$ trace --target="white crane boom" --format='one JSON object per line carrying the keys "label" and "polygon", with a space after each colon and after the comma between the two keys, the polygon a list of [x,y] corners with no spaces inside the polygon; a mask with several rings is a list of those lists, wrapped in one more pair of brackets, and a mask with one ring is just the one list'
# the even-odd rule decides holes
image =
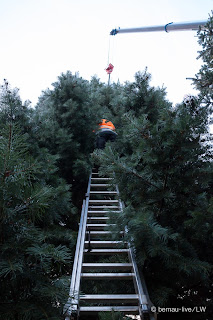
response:
{"label": "white crane boom", "polygon": [[204,27],[207,21],[199,21],[195,22],[190,22],[178,23],[174,23],[172,22],[165,25],[155,26],[148,26],[136,28],[117,29],[113,29],[110,33],[110,35],[115,35],[119,33],[126,33],[145,32],[150,32],[163,31],[167,32],[172,31],[179,31],[194,30],[198,30],[200,26],[201,28]]}

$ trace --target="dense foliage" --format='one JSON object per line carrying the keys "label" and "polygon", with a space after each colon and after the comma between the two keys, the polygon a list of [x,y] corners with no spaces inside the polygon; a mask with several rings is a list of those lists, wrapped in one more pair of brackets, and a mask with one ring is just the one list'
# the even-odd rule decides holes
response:
{"label": "dense foliage", "polygon": [[213,20],[212,16],[213,14],[213,10],[210,16],[209,14],[209,18],[204,29],[200,29],[198,33],[198,42],[202,48],[202,49],[199,53],[198,59],[202,59],[203,63],[202,67],[196,75],[194,81],[195,86],[199,91],[199,97],[207,106],[212,108],[213,94],[213,58],[212,60],[213,54]]}
{"label": "dense foliage", "polygon": [[[151,298],[154,304],[158,306],[177,307],[185,305],[193,307],[198,306],[207,306],[206,314],[193,314],[193,319],[206,319],[213,313],[212,286],[213,249],[212,244],[213,226],[212,205],[213,201],[212,188],[213,166],[212,161],[212,137],[209,133],[209,125],[211,118],[213,97],[212,99],[213,74],[212,63],[213,59],[212,42],[212,17],[205,30],[199,32],[199,40],[204,49],[200,56],[204,58],[205,63],[197,76],[200,80],[196,82],[200,92],[199,96],[174,107],[165,100],[164,91],[149,87],[150,74],[136,74],[135,83],[127,84],[124,89],[123,110],[118,131],[119,137],[114,145],[109,144],[103,152],[97,151],[93,154],[99,161],[103,174],[107,173],[118,183],[121,195],[126,207],[123,214],[116,220],[118,226],[128,226],[127,238],[135,246],[137,260],[146,278]],[[160,314],[159,319],[166,319],[166,314]],[[182,318],[187,318],[187,314],[182,314]],[[204,81],[209,84],[204,86]]]}
{"label": "dense foliage", "polygon": [[[23,320],[63,319],[62,313],[64,303],[68,297],[70,276],[79,217],[89,174],[94,161],[100,164],[100,173],[111,175],[119,187],[121,197],[125,204],[125,210],[116,221],[119,228],[128,227],[127,237],[134,247],[140,272],[144,273],[151,299],[156,306],[179,307],[207,306],[205,314],[193,314],[194,319],[207,319],[212,312],[213,220],[213,209],[212,182],[213,173],[211,144],[212,138],[209,132],[212,110],[213,62],[212,40],[213,24],[211,16],[205,30],[198,31],[199,42],[203,50],[199,53],[205,63],[193,81],[200,93],[188,102],[173,106],[166,98],[165,88],[154,88],[150,86],[151,75],[146,70],[136,73],[134,82],[122,84],[114,83],[108,86],[95,77],[88,81],[69,71],[60,75],[53,88],[43,92],[35,109],[31,109],[29,103],[22,103],[16,90],[11,90],[6,80],[1,89],[0,112],[0,280],[1,287],[0,319]],[[108,143],[104,150],[95,150],[96,130],[98,122],[102,117],[113,121],[118,133],[116,141],[112,144]],[[167,319],[167,314],[160,314],[158,319]],[[110,315],[102,314],[100,319],[108,319]],[[112,314],[115,319],[123,317],[118,314]],[[187,318],[187,314],[180,314],[183,319]]]}
{"label": "dense foliage", "polygon": [[[64,302],[66,301],[69,284],[68,277],[71,261],[71,253],[76,239],[72,232],[64,229],[65,221],[67,216],[72,216],[75,212],[71,205],[71,199],[70,188],[63,179],[58,176],[55,157],[49,154],[46,149],[41,149],[38,155],[33,154],[30,144],[33,140],[32,127],[30,120],[30,111],[27,106],[22,104],[16,90],[10,91],[6,80],[1,92],[1,108],[0,121],[1,125],[0,140],[0,243],[1,247],[0,256],[0,283],[1,287],[0,294],[0,318],[9,320],[32,319],[60,319]],[[34,147],[37,141],[34,140]]]}

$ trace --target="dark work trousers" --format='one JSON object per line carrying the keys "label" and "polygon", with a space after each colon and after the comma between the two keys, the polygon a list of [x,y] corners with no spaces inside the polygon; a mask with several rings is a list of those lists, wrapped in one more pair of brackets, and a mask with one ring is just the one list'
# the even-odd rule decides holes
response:
{"label": "dark work trousers", "polygon": [[114,131],[107,129],[109,130],[105,130],[103,129],[99,132],[98,132],[97,136],[96,147],[99,149],[104,149],[105,147],[106,142],[111,141],[115,141],[117,135]]}

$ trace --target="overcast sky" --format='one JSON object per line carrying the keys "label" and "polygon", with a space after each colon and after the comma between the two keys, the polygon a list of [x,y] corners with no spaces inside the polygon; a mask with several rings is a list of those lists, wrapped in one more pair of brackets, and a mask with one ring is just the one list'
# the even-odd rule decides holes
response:
{"label": "overcast sky", "polygon": [[108,78],[105,69],[109,60],[114,66],[114,70],[111,76],[112,81],[117,82],[133,81],[135,72],[144,70],[146,66],[152,75],[151,85],[167,87],[167,98],[175,104],[182,101],[185,94],[195,93],[190,80],[186,80],[187,77],[193,77],[198,71],[202,62],[196,59],[200,48],[197,43],[196,32],[191,31],[126,34],[119,34],[115,36],[109,36],[110,31],[115,28],[126,28],[156,25],[164,25],[170,22],[181,22],[207,20],[210,13],[213,8],[213,0],[61,0],[0,0],[0,37],[1,41],[0,60],[0,84],[5,77],[13,87],[19,87],[22,100],[30,99],[34,106],[42,91],[51,88],[51,84],[56,81],[60,74],[69,70],[73,73],[78,72],[81,77],[90,80],[93,75],[97,75],[102,82],[107,82]]}

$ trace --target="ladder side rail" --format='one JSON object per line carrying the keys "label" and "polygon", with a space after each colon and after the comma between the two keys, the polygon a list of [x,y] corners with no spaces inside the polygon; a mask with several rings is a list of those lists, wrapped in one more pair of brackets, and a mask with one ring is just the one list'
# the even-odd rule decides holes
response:
{"label": "ladder side rail", "polygon": [[79,260],[78,261],[79,254],[79,250],[81,243],[82,234],[83,224],[85,209],[85,200],[83,200],[83,204],[81,213],[81,217],[79,227],[78,236],[76,246],[74,261],[72,273],[70,288],[69,297],[67,304],[68,308],[68,314],[71,315],[71,309],[72,305],[76,305],[76,295],[77,293],[75,288],[76,280],[76,276],[78,268],[78,264]]}
{"label": "ladder side rail", "polygon": [[[140,277],[136,262],[131,244],[128,241],[129,255],[130,260],[132,263],[133,267],[133,271],[135,275],[134,282],[136,293],[138,294],[139,298],[140,306],[139,310],[140,312],[140,316],[143,317],[143,312],[149,312],[148,307],[148,303],[147,298],[148,292],[144,281],[145,288],[143,288]],[[120,196],[119,198],[119,203],[121,211],[122,213],[124,208],[125,207],[123,202],[120,200]],[[119,189],[117,183],[116,185],[116,190],[119,197]],[[125,227],[125,232],[128,231],[127,227]]]}
{"label": "ladder side rail", "polygon": [[141,280],[141,276],[139,273],[136,261],[135,262],[135,257],[134,252],[132,247],[129,247],[130,251],[130,255],[133,266],[133,269],[136,277],[135,280],[137,285],[139,298],[140,302],[140,306],[142,313],[142,318],[143,320],[143,315],[144,313],[148,313],[150,318],[148,319],[153,320],[155,320],[156,319],[154,315],[150,310],[153,305],[150,299],[145,281],[142,274],[143,281]]}
{"label": "ladder side rail", "polygon": [[73,271],[74,275],[74,279],[72,279],[71,285],[71,289],[72,287],[75,291],[76,276],[79,262],[78,258],[79,256],[79,250],[82,240],[83,224],[85,212],[85,200],[83,200],[83,204],[81,220],[79,228],[78,239],[76,248],[76,252],[74,264]]}
{"label": "ladder side rail", "polygon": [[[88,200],[83,200],[83,204],[81,213],[81,217],[80,221],[77,241],[74,261],[70,288],[69,294],[69,298],[64,308],[65,320],[70,320],[70,319],[72,312],[77,312],[78,305],[79,301],[79,293],[80,281],[79,277],[81,273],[82,263],[83,257],[79,256],[82,252],[84,248],[84,244],[86,229],[87,214],[88,208]],[[88,198],[87,195],[89,194],[91,182],[91,174],[90,176],[87,191],[86,197]],[[83,245],[83,249],[82,248]]]}
{"label": "ladder side rail", "polygon": [[78,266],[79,248],[80,248],[82,233],[84,216],[85,208],[85,200],[83,200],[83,204],[82,208],[80,221],[78,235],[77,239],[76,246],[74,261],[72,273],[70,288],[68,301],[67,302],[64,307],[64,313],[66,317],[65,320],[69,320],[72,312],[72,306],[76,305],[77,304],[76,295],[77,293],[75,289],[76,277]]}
{"label": "ladder side rail", "polygon": [[89,199],[91,183],[91,178],[92,174],[91,174],[89,179],[87,191],[86,196],[84,212],[83,216],[83,220],[81,237],[81,241],[79,249],[78,262],[78,266],[76,274],[75,287],[75,291],[78,295],[77,304],[77,309],[79,309],[79,302],[80,288],[81,276],[82,266],[84,254],[84,244],[86,235],[86,231],[87,217],[88,213]]}
{"label": "ladder side rail", "polygon": [[[131,245],[129,241],[128,244],[130,260],[132,262],[134,274],[135,274],[135,278],[134,280],[136,292],[138,294],[139,298],[140,306],[139,305],[140,315],[143,320],[143,315],[144,313],[148,313],[150,318],[150,320],[154,320],[155,318],[150,309],[153,305],[149,297],[148,291],[146,285],[144,277],[143,280],[143,285],[142,283],[140,275],[138,269],[132,245]],[[125,207],[123,202],[119,200],[121,209],[122,212],[124,208]],[[125,233],[128,233],[128,229],[129,228],[125,227]],[[119,194],[119,190],[117,184],[116,187]]]}

